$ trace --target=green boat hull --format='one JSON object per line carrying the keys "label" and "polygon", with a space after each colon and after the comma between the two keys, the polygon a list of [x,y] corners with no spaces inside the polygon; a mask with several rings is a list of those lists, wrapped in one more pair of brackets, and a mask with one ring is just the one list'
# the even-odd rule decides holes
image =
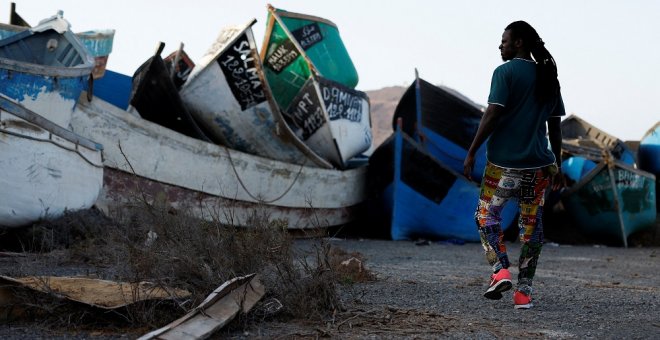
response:
{"label": "green boat hull", "polygon": [[627,246],[627,239],[631,234],[653,228],[656,220],[656,195],[655,178],[652,174],[638,170],[618,162],[610,169],[606,163],[602,162],[586,176],[572,187],[564,192],[562,199],[563,204],[578,230],[584,234],[593,236],[599,240],[622,240],[623,244]]}
{"label": "green boat hull", "polygon": [[358,74],[335,25],[326,19],[279,10],[269,11],[266,36],[262,50],[262,56],[266,77],[273,91],[273,95],[280,108],[286,110],[312,73],[334,81],[350,88],[355,88],[358,82]]}

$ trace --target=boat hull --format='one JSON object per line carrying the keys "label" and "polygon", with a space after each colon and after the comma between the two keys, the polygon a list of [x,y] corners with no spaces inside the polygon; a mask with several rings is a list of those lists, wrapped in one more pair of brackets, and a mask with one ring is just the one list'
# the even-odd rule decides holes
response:
{"label": "boat hull", "polygon": [[608,169],[608,164],[603,161],[577,183],[562,193],[562,203],[577,229],[586,235],[605,240],[623,240],[624,245],[626,239],[633,233],[653,228],[656,221],[656,195],[655,176],[647,172],[641,171],[628,166],[621,162],[615,162],[612,169]]}
{"label": "boat hull", "polygon": [[60,126],[65,128],[69,125],[70,116],[79,96],[87,82],[94,66],[90,56],[80,42],[69,29],[69,24],[59,14],[51,18],[45,20],[38,26],[19,32],[0,41],[0,93],[14,100],[28,109],[38,113]]}
{"label": "boat hull", "polygon": [[106,101],[123,110],[127,110],[129,106],[129,102],[132,90],[132,77],[110,70],[107,69],[103,77],[94,81],[93,88],[93,95],[98,97],[105,101]]}
{"label": "boat hull", "polygon": [[358,75],[354,65],[343,43],[336,25],[328,20],[313,16],[285,11],[269,7],[269,11],[266,36],[262,50],[266,76],[273,89],[275,99],[282,109],[288,108],[294,98],[305,84],[306,80],[313,74],[338,82],[350,88],[354,88],[358,82]]}
{"label": "boat hull", "polygon": [[76,33],[76,35],[87,50],[94,59],[94,67],[92,73],[93,79],[98,79],[104,76],[109,56],[112,51],[115,30],[111,29],[106,30],[94,30]]}
{"label": "boat hull", "polygon": [[289,163],[303,164],[327,168],[332,167],[329,163],[317,155],[298,139],[284,122],[279,109],[274,102],[268,85],[263,77],[263,72],[254,41],[251,28],[253,21],[245,25],[224,28],[212,48],[195,67],[180,91],[182,100],[212,140],[236,150]]}
{"label": "boat hull", "polygon": [[328,160],[338,168],[346,168],[350,159],[369,149],[372,142],[370,107],[369,100],[365,93],[349,88],[331,80],[319,77],[310,77],[298,94],[292,101],[290,107],[286,110],[285,119],[287,123],[298,137],[317,154]]}
{"label": "boat hull", "polygon": [[650,129],[640,141],[638,152],[639,165],[640,169],[650,172],[657,176],[660,175],[660,122]]}
{"label": "boat hull", "polygon": [[0,99],[2,110],[0,117],[0,168],[3,174],[0,178],[0,184],[3,193],[0,197],[0,227],[22,227],[42,219],[56,218],[68,211],[90,208],[96,201],[102,185],[103,171],[101,149],[100,145],[88,147],[80,143],[80,137],[66,138],[61,137],[72,134],[51,127],[56,126],[52,121],[49,128],[47,124],[38,124],[45,119],[29,122],[6,110],[7,99]]}
{"label": "boat hull", "polygon": [[[135,116],[95,97],[90,104],[81,100],[73,115],[72,126],[78,133],[104,143],[105,167],[111,170],[104,183],[104,188],[98,204],[109,209],[121,209],[124,202],[136,199],[135,192],[146,192],[142,188],[156,187],[149,196],[152,201],[161,196],[174,206],[193,205],[198,208],[191,211],[196,216],[211,220],[217,218],[220,222],[232,225],[250,227],[255,211],[266,211],[269,216],[282,218],[290,230],[333,226],[345,224],[357,218],[356,212],[366,197],[365,185],[366,167],[343,171],[305,166],[277,161],[240,152],[218,145],[191,138]],[[132,184],[130,180],[140,182]]]}
{"label": "boat hull", "polygon": [[[431,155],[422,150],[416,142],[399,131],[382,144],[371,156],[369,167],[370,186],[377,188],[374,197],[379,201],[377,213],[382,210],[387,217],[391,238],[395,240],[408,240],[417,238],[436,239],[457,239],[470,242],[479,242],[480,238],[474,216],[481,190],[477,184],[466,179],[441,163]],[[504,231],[510,227],[517,213],[517,205],[511,201],[502,212],[502,227]]]}
{"label": "boat hull", "polygon": [[[133,84],[131,94],[130,104],[136,109],[143,118],[191,137],[211,142],[210,140],[200,128],[182,101],[178,91],[160,54],[160,50],[140,66],[132,78]],[[164,43],[160,47],[164,47]]]}
{"label": "boat hull", "polygon": [[[459,173],[463,173],[463,162],[478,128],[482,114],[482,108],[455,90],[442,86],[436,86],[418,77],[409,87],[400,99],[393,116],[393,128],[396,128],[396,121],[401,117],[403,131],[422,143],[427,151],[446,166]],[[475,164],[471,177],[476,182],[480,182],[487,162],[486,157],[486,143],[483,143],[475,155]]]}

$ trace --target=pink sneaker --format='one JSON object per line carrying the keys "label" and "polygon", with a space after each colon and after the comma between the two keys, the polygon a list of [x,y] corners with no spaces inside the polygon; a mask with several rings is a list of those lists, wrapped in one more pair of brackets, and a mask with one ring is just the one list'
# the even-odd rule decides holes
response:
{"label": "pink sneaker", "polygon": [[531,295],[524,294],[524,293],[517,290],[514,293],[513,297],[514,303],[514,308],[517,309],[528,309],[532,307],[533,307]]}
{"label": "pink sneaker", "polygon": [[489,299],[498,300],[502,298],[502,293],[512,288],[511,276],[510,272],[506,269],[501,269],[496,273],[491,275],[491,280],[489,288],[484,294],[485,297]]}

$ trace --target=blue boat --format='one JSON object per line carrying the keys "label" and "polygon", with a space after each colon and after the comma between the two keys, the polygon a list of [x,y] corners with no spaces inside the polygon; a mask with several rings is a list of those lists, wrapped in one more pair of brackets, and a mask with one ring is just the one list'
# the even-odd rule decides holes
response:
{"label": "blue boat", "polygon": [[93,92],[94,96],[98,97],[111,104],[123,110],[128,110],[129,106],[129,101],[131,96],[132,86],[132,80],[131,76],[110,70],[106,70],[105,75],[101,78],[95,80],[93,84]]}
{"label": "blue boat", "polygon": [[627,247],[627,239],[632,233],[653,229],[656,219],[656,175],[637,168],[637,156],[624,142],[578,117],[572,114],[561,122],[563,139],[562,144],[563,161],[562,168],[568,187],[561,194],[562,206],[577,231],[597,242],[609,242],[619,240],[621,244]]}
{"label": "blue boat", "polygon": [[94,67],[94,61],[80,41],[70,30],[70,25],[62,16],[61,10],[57,15],[44,20],[37,26],[17,33],[4,39],[0,40],[0,92],[30,110],[37,112],[56,124],[63,127],[68,127],[71,118],[71,114],[84,87],[90,79],[91,73]]}
{"label": "blue boat", "polygon": [[[92,30],[81,32],[75,34],[80,41],[90,54],[94,60],[95,66],[92,72],[93,79],[98,79],[104,76],[108,59],[112,50],[115,31],[114,29],[104,29],[100,30]],[[0,39],[6,38],[12,35],[28,29],[31,27],[16,11],[15,3],[12,2],[10,8],[10,17],[9,24],[0,24]]]}
{"label": "blue boat", "polygon": [[[463,162],[480,122],[483,112],[483,107],[477,104],[458,92],[448,87],[436,86],[418,77],[404,93],[397,106],[394,114],[393,123],[394,130],[398,118],[403,118],[403,131],[420,143],[428,153],[454,171],[459,173],[463,173]],[[476,153],[472,177],[476,182],[480,182],[487,162],[485,142]]]}
{"label": "blue boat", "polygon": [[[634,233],[654,228],[656,221],[656,177],[652,174],[635,168],[609,156],[599,159],[589,159],[579,156],[573,156],[564,161],[565,170],[570,186],[561,194],[562,204],[576,229],[586,236],[591,237],[596,241],[611,241],[621,240],[621,244],[627,248],[627,238]],[[579,174],[580,178],[573,182],[573,178]]]}
{"label": "blue boat", "polygon": [[[425,151],[423,146],[399,128],[389,138],[374,151],[369,160],[368,187],[371,192],[372,215],[383,218],[379,221],[389,227],[392,240],[410,240],[418,238],[438,240],[457,240],[477,243],[480,239],[474,216],[480,193],[479,184],[469,180]],[[505,230],[512,224],[517,212],[517,206],[509,203],[502,213],[502,225]]]}
{"label": "blue boat", "polygon": [[[639,168],[653,174],[657,177],[660,176],[660,122],[657,122],[652,128],[648,130],[640,141],[638,152],[638,156]],[[658,185],[656,181],[656,193],[658,189]],[[660,206],[656,207],[660,209]]]}

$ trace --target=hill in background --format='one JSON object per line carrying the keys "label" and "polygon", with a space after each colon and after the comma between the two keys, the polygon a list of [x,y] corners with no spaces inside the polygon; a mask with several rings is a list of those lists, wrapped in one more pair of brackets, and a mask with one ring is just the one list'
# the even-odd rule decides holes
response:
{"label": "hill in background", "polygon": [[373,146],[374,148],[380,145],[393,132],[392,127],[392,118],[397,105],[400,99],[407,88],[402,86],[392,86],[376,90],[366,91],[367,94],[370,100],[371,108],[372,129],[373,137]]}

